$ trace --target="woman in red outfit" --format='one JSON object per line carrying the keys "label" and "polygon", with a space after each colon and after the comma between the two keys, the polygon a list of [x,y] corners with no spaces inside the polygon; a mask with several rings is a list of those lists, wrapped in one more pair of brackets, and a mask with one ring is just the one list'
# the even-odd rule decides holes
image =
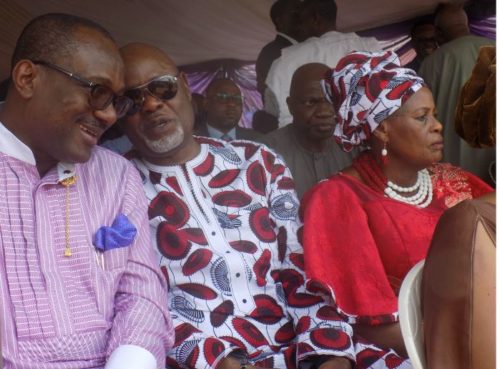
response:
{"label": "woman in red outfit", "polygon": [[314,187],[303,199],[304,241],[306,272],[311,279],[321,281],[331,288],[337,309],[353,327],[358,335],[384,348],[391,348],[401,355],[407,356],[398,321],[397,297],[402,280],[413,265],[425,258],[436,223],[445,210],[463,200],[477,197],[492,190],[489,186],[473,175],[451,165],[438,163],[442,158],[443,141],[441,123],[435,118],[436,110],[431,92],[412,70],[400,67],[399,59],[393,52],[371,53],[354,52],[341,59],[323,85],[337,112],[337,124],[334,135],[343,149],[347,151],[358,145],[367,149],[355,159],[352,165]]}

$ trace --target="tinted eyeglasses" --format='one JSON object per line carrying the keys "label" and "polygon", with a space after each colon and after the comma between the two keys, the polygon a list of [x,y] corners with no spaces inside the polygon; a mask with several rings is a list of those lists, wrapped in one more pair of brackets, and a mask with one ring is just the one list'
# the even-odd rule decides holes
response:
{"label": "tinted eyeglasses", "polygon": [[141,110],[145,100],[144,92],[146,92],[155,98],[164,101],[168,101],[175,97],[178,91],[178,80],[177,76],[167,75],[163,75],[135,88],[125,91],[125,96],[132,100],[133,104],[131,108],[128,110],[127,115],[133,115]]}
{"label": "tinted eyeglasses", "polygon": [[211,97],[221,103],[227,103],[232,102],[236,104],[241,104],[243,101],[243,96],[240,94],[236,94],[234,95],[221,92],[215,94]]}
{"label": "tinted eyeglasses", "polygon": [[48,62],[37,60],[33,60],[32,62],[37,65],[41,65],[59,72],[76,81],[83,86],[90,89],[89,104],[91,107],[97,110],[105,110],[112,102],[118,119],[119,118],[123,117],[132,105],[132,101],[127,97],[123,95],[121,96],[116,94],[108,87],[104,85],[92,82],[74,73],[68,71],[54,64]]}

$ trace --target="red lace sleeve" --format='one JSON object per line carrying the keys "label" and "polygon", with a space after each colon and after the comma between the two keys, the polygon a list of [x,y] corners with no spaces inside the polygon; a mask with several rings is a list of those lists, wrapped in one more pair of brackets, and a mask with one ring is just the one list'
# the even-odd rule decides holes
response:
{"label": "red lace sleeve", "polygon": [[491,187],[476,176],[450,164],[438,163],[429,168],[432,176],[432,182],[434,190],[434,195],[436,199],[441,199],[448,208],[453,206],[464,200],[476,198],[493,191]]}

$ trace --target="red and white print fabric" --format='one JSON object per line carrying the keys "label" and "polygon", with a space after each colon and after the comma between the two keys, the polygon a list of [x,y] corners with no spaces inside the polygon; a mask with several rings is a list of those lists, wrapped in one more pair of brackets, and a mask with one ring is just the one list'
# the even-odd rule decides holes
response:
{"label": "red and white print fabric", "polygon": [[[352,339],[352,329],[318,293],[318,287],[305,281],[302,248],[299,240],[302,230],[298,215],[298,202],[290,173],[280,158],[265,146],[245,141],[233,141],[229,143],[207,138],[196,138],[201,144],[201,154],[183,165],[159,167],[133,158],[143,177],[146,195],[150,201],[149,218],[160,261],[160,267],[168,281],[169,290],[168,302],[175,328],[176,338],[174,348],[167,358],[167,365],[172,368],[214,368],[225,356],[235,351],[244,352],[253,364],[270,368],[298,368],[298,362],[312,355],[328,355],[345,356],[354,361],[360,346],[355,349]],[[385,355],[391,360],[397,356],[391,353],[387,355],[374,348],[367,352],[368,362],[373,363]]]}
{"label": "red and white print fabric", "polygon": [[403,105],[410,96],[424,86],[424,81],[413,70],[401,67],[398,55],[390,50],[383,52],[353,52],[340,59],[337,65],[329,74],[323,82],[325,93],[337,112],[336,119],[336,125],[334,133],[335,138],[344,151],[350,152],[354,146],[364,145],[378,125]]}

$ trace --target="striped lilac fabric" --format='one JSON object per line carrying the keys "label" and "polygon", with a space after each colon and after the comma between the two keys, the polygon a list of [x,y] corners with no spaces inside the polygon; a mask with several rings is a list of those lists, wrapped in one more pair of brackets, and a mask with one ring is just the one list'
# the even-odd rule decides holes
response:
{"label": "striped lilac fabric", "polygon": [[[107,357],[121,344],[131,344],[145,348],[157,358],[158,368],[164,368],[166,352],[173,344],[174,334],[166,303],[166,295],[163,279],[156,266],[154,250],[151,246],[146,211],[147,206],[140,178],[131,164],[109,151],[96,147],[89,163],[74,165],[77,182],[70,187],[69,208],[69,234],[72,257],[64,257],[66,188],[59,183],[63,172],[59,165],[40,179],[36,167],[0,151],[0,292],[2,353],[5,359],[5,369],[42,369],[103,368]],[[93,243],[94,233],[103,225],[110,226],[119,213],[125,214],[139,231],[131,246],[106,251],[102,256],[96,252]]]}

